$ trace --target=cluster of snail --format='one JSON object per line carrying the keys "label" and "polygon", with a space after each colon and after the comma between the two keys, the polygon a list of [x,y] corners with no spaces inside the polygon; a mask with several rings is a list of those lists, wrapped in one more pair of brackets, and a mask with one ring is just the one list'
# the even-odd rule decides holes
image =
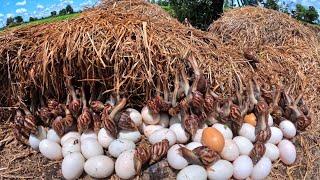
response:
{"label": "cluster of snail", "polygon": [[[244,88],[240,82],[234,97],[221,98],[209,88],[208,82],[202,75],[195,75],[190,86],[190,80],[182,69],[180,75],[175,76],[175,85],[172,93],[165,92],[163,98],[159,94],[146,102],[145,106],[139,111],[135,109],[126,107],[127,98],[111,98],[105,103],[98,100],[87,102],[84,90],[82,87],[78,98],[74,89],[70,87],[71,96],[64,105],[54,100],[48,100],[47,105],[40,108],[34,116],[24,105],[16,111],[15,122],[15,132],[19,140],[38,150],[46,157],[52,160],[59,160],[63,158],[62,165],[62,174],[65,179],[77,179],[83,174],[83,170],[89,175],[95,178],[103,178],[110,177],[115,172],[116,176],[122,179],[129,179],[141,174],[145,168],[162,160],[166,159],[171,168],[178,170],[177,179],[227,179],[232,177],[236,179],[244,179],[250,177],[254,179],[265,179],[271,171],[272,161],[276,161],[279,157],[283,163],[289,165],[295,162],[296,156],[295,146],[290,141],[296,134],[298,130],[303,132],[311,123],[309,111],[302,98],[302,92],[295,100],[291,97],[286,89],[280,85],[267,88],[262,88],[255,77]],[[38,124],[37,119],[41,120],[41,125],[53,127],[49,130]],[[172,102],[168,101],[170,95]]]}

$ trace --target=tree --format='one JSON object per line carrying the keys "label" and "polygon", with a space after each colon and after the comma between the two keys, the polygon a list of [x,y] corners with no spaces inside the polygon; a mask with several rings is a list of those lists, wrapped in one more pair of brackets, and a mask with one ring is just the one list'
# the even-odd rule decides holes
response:
{"label": "tree", "polygon": [[305,7],[300,4],[296,4],[296,9],[293,11],[292,12],[293,17],[299,20],[304,21],[304,18],[306,11]]}
{"label": "tree", "polygon": [[23,23],[23,19],[22,16],[17,16],[14,18],[16,23]]}
{"label": "tree", "polygon": [[56,16],[57,14],[57,12],[56,11],[52,11],[51,14],[51,16]]}
{"label": "tree", "polygon": [[67,13],[66,9],[62,9],[59,11],[59,15],[66,15]]}
{"label": "tree", "polygon": [[319,18],[319,15],[316,9],[314,8],[316,7],[311,6],[310,5],[308,9],[305,13],[305,17],[304,18],[306,22],[313,23]]}
{"label": "tree", "polygon": [[224,0],[171,0],[169,1],[173,8],[177,16],[177,17],[180,21],[184,21],[186,17],[190,23],[194,26],[203,29],[207,29],[207,28],[212,22],[214,20],[218,19],[223,12],[223,10]]}
{"label": "tree", "polygon": [[12,17],[8,17],[6,21],[6,26],[8,26],[14,23],[14,19]]}
{"label": "tree", "polygon": [[264,6],[269,9],[277,10],[278,12],[279,9],[278,0],[267,0]]}
{"label": "tree", "polygon": [[66,9],[66,13],[68,14],[72,14],[74,11],[72,7],[70,6],[72,5],[67,5],[65,9]]}

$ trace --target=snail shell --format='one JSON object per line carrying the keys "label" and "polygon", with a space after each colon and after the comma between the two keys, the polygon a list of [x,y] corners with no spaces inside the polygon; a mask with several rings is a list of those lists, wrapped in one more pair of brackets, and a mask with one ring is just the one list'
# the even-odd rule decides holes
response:
{"label": "snail shell", "polygon": [[55,110],[59,105],[59,102],[54,99],[49,99],[47,103],[48,110],[51,111]]}
{"label": "snail shell", "polygon": [[156,143],[152,145],[151,150],[151,157],[150,164],[152,164],[156,162],[162,158],[162,157],[166,155],[169,149],[169,141],[166,139],[164,139],[160,142]]}
{"label": "snail shell", "polygon": [[175,179],[176,175],[172,169],[171,167],[170,169],[169,163],[165,160],[163,160],[159,162],[148,167],[143,173],[142,179],[156,180],[161,179]]}
{"label": "snail shell", "polygon": [[265,145],[262,143],[257,142],[254,146],[255,147],[251,150],[250,155],[249,155],[253,162],[253,164],[255,164],[262,158],[265,153],[266,149]]}
{"label": "snail shell", "polygon": [[123,130],[137,130],[137,127],[130,117],[130,116],[129,112],[122,112],[120,116],[120,118],[118,122],[118,127]]}
{"label": "snail shell", "polygon": [[187,132],[189,132],[192,136],[195,135],[197,130],[198,130],[199,126],[199,121],[200,121],[198,117],[199,116],[197,116],[193,114],[191,115],[187,115],[187,116],[183,123],[184,123],[184,126]]}
{"label": "snail shell", "polygon": [[194,149],[193,150],[194,153],[198,156],[199,156],[200,160],[202,161],[203,165],[208,166],[209,166],[214,163],[218,161],[220,158],[219,154],[209,148],[205,146],[202,146],[198,147]]}
{"label": "snail shell", "polygon": [[101,101],[92,101],[90,104],[91,109],[95,112],[98,113],[99,113],[103,110],[105,106],[104,105]]}
{"label": "snail shell", "polygon": [[83,107],[83,111],[82,114],[78,117],[77,122],[77,127],[79,132],[81,132],[85,131],[89,129],[92,123],[92,117],[91,113],[87,107],[86,107],[84,109]]}
{"label": "snail shell", "polygon": [[204,110],[207,112],[212,112],[214,110],[215,106],[215,99],[213,98],[214,97],[208,94],[206,94],[204,100]]}
{"label": "snail shell", "polygon": [[56,118],[55,119],[52,124],[52,127],[56,133],[60,136],[63,136],[65,130],[63,120],[62,122],[62,118],[63,117],[59,116]]}
{"label": "snail shell", "polygon": [[143,164],[147,163],[150,160],[151,156],[151,148],[150,144],[146,143],[147,142],[144,142],[140,143],[135,152],[134,161],[135,169],[137,173],[140,173],[141,169]]}

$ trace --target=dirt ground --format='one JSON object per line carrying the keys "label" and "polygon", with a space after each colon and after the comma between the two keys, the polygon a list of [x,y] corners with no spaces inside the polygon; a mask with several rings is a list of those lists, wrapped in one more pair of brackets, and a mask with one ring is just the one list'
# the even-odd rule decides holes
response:
{"label": "dirt ground", "polygon": [[[61,161],[51,161],[45,158],[39,153],[28,147],[18,144],[14,138],[13,133],[10,127],[11,126],[9,120],[1,121],[0,130],[0,179],[62,179],[62,175],[60,169]],[[319,124],[314,119],[312,128],[305,132],[295,137],[293,141],[297,148],[297,159],[295,164],[291,166],[285,166],[279,161],[273,164],[272,172],[268,179],[320,179],[320,139]],[[82,179],[92,179],[87,176],[83,176]],[[138,179],[145,179],[143,178],[135,178]]]}

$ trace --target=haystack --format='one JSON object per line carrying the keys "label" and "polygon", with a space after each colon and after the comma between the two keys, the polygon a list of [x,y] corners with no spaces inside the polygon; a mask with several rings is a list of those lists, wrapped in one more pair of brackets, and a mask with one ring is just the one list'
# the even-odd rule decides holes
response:
{"label": "haystack", "polygon": [[320,90],[320,45],[315,30],[312,30],[286,14],[276,11],[263,8],[253,7],[245,7],[228,11],[218,20],[211,25],[209,29],[210,33],[218,37],[223,45],[235,50],[234,54],[239,58],[239,61],[245,61],[251,64],[258,61],[252,65],[258,66],[252,68],[256,73],[263,77],[267,77],[270,81],[275,83],[280,82],[291,87],[293,93],[304,91],[306,100],[313,112],[313,128],[306,133],[302,133],[299,139],[294,140],[296,144],[301,148],[298,149],[299,159],[297,165],[286,169],[280,164],[276,164],[277,171],[273,171],[274,178],[283,178],[284,176],[305,178],[309,179],[318,178],[320,162],[314,159],[319,158],[319,146],[314,143],[319,141],[320,133],[320,108],[319,104],[320,98],[317,94]]}
{"label": "haystack", "polygon": [[163,89],[172,90],[174,76],[179,68],[185,67],[191,69],[189,61],[195,59],[199,67],[208,78],[213,82],[212,73],[219,72],[224,75],[224,70],[220,68],[225,62],[218,62],[215,51],[217,40],[204,32],[191,28],[187,28],[171,17],[158,6],[137,0],[135,1],[106,1],[96,8],[85,11],[80,17],[68,21],[19,29],[6,33],[0,37],[2,44],[0,48],[0,58],[2,63],[9,64],[8,68],[2,69],[4,75],[10,75],[8,84],[11,90],[11,94],[17,102],[18,97],[26,100],[34,98],[36,94],[42,94],[49,98],[65,99],[67,79],[71,79],[76,86],[81,86],[82,82],[88,89],[101,85],[104,93],[112,93],[117,95],[135,98],[142,101],[154,95],[156,87],[159,81],[163,84],[158,91],[163,93]]}

